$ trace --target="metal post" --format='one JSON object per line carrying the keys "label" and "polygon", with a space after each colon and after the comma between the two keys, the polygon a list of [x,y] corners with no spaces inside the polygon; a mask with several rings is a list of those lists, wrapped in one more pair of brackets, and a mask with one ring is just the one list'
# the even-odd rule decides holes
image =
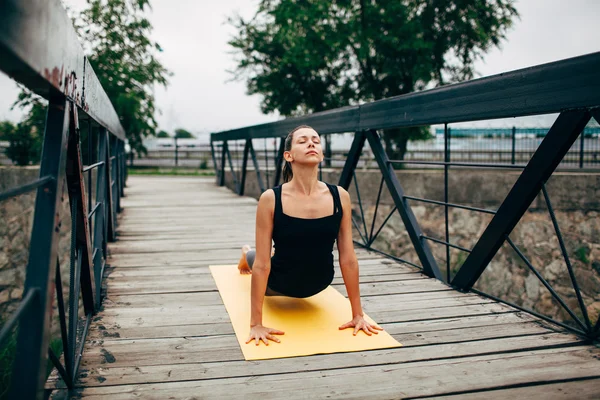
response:
{"label": "metal post", "polygon": [[41,397],[41,391],[44,387],[49,340],[49,332],[54,286],[51,282],[56,273],[59,229],[63,198],[64,176],[67,159],[67,145],[69,133],[69,111],[70,105],[68,101],[51,99],[48,107],[40,171],[40,177],[52,175],[53,179],[38,189],[35,204],[34,218],[31,235],[30,248],[36,250],[30,252],[24,287],[24,294],[33,289],[37,291],[36,300],[24,311],[20,320],[11,387],[10,398],[32,399]]}
{"label": "metal post", "polygon": [[[95,298],[96,306],[100,305],[101,299],[101,290],[104,261],[106,257],[106,230],[107,186],[107,167],[106,162],[98,166],[96,185],[96,204],[101,204],[99,209],[94,215],[94,222],[93,259],[95,282],[96,287]],[[106,160],[107,144],[107,137],[105,128],[100,128],[98,135],[98,160]]]}
{"label": "metal post", "polygon": [[178,164],[178,140],[177,136],[174,137],[175,151],[175,165],[177,168]]}
{"label": "metal post", "polygon": [[503,243],[506,237],[514,228],[540,191],[542,186],[552,174],[572,145],[591,117],[587,110],[574,110],[561,113],[525,168],[489,224],[460,269],[452,281],[452,285],[464,290],[470,289],[479,278]]}
{"label": "metal post", "polygon": [[580,137],[580,151],[579,164],[579,168],[581,169],[583,168],[584,158],[584,145],[585,139],[584,141],[585,133],[585,128],[581,133],[579,139]]}
{"label": "metal post", "polygon": [[423,267],[423,272],[427,275],[443,282],[443,277],[440,271],[428,245],[422,238],[423,235],[419,225],[410,207],[405,201],[404,196],[404,192],[396,176],[393,168],[381,143],[380,138],[376,131],[369,131],[366,135],[371,149],[377,161],[379,168],[382,173],[395,204],[399,212],[408,234]]}
{"label": "metal post", "polygon": [[226,159],[225,161],[226,155],[226,150],[228,146],[227,142],[225,139],[222,143],[221,150],[221,166],[219,174],[220,174],[219,179],[219,186],[224,186],[225,184],[225,165]]}
{"label": "metal post", "polygon": [[105,132],[106,138],[106,151],[104,157],[106,167],[107,191],[105,207],[107,214],[107,235],[108,241],[112,242],[116,241],[116,218],[115,207],[113,201],[113,178],[114,180],[111,156],[112,154],[112,147],[108,131]]}
{"label": "metal post", "polygon": [[324,135],[325,149],[325,166],[329,168],[331,165],[332,152],[331,145],[331,136],[329,135]]}
{"label": "metal post", "polygon": [[516,161],[515,159],[516,143],[516,127],[514,126],[512,127],[511,142],[512,142],[511,147],[511,164],[513,164],[514,165]]}
{"label": "metal post", "polygon": [[242,196],[244,195],[245,185],[246,180],[247,168],[248,155],[251,144],[252,139],[248,138],[245,143],[243,155],[242,170],[241,185],[240,183],[239,195]]}
{"label": "metal post", "polygon": [[[444,160],[446,164],[444,166],[444,202],[446,203],[444,207],[445,217],[445,239],[446,243],[450,243],[449,236],[449,209],[448,205],[449,199],[448,187],[449,183],[449,167],[448,163],[450,162],[449,131],[447,124],[444,124]],[[451,280],[450,261],[450,247],[446,244],[446,281],[448,284]]]}

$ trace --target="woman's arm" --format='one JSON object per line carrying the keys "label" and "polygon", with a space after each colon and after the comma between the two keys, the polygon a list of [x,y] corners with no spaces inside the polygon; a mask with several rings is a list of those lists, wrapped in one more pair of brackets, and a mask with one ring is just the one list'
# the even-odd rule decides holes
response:
{"label": "woman's arm", "polygon": [[372,333],[378,333],[377,330],[382,330],[378,326],[369,324],[365,321],[360,299],[359,276],[358,261],[354,250],[352,236],[352,207],[349,193],[343,188],[338,186],[343,211],[343,215],[337,240],[337,245],[339,253],[339,263],[343,278],[351,305],[352,311],[352,320],[339,328],[344,329],[350,327],[354,327],[354,335],[361,329],[368,335]]}
{"label": "woman's arm", "polygon": [[284,332],[262,326],[262,312],[264,299],[271,266],[272,233],[273,229],[273,211],[275,202],[275,198],[273,190],[267,190],[260,197],[257,208],[256,221],[256,233],[255,237],[256,247],[256,256],[252,267],[251,290],[251,305],[250,334],[246,343],[255,339],[257,346],[261,339],[267,346],[270,340],[280,342],[273,334],[282,334]]}
{"label": "woman's arm", "polygon": [[252,270],[251,297],[251,317],[250,326],[262,325],[262,308],[269,275],[271,266],[271,254],[273,223],[273,210],[275,199],[273,190],[269,189],[260,196],[257,208],[255,231],[256,254]]}
{"label": "woman's arm", "polygon": [[358,261],[354,250],[352,236],[351,205],[350,195],[344,188],[338,187],[343,210],[343,214],[337,241],[337,245],[339,253],[339,262],[343,278],[351,305],[352,309],[352,318],[363,315],[360,298]]}

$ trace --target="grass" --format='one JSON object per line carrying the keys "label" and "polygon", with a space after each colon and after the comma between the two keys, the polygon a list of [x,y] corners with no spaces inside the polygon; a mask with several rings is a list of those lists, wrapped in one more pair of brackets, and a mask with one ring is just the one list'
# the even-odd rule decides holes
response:
{"label": "grass", "polygon": [[[0,350],[0,400],[8,399],[9,390],[12,376],[12,370],[15,359],[17,336],[16,329],[6,341]],[[62,353],[62,341],[60,337],[51,339],[49,346],[59,358]],[[48,358],[46,369],[46,377],[48,377],[54,367],[54,366]]]}
{"label": "grass", "polygon": [[154,167],[150,168],[132,167],[128,167],[128,174],[133,175],[177,176],[215,176],[215,172],[212,170],[188,169],[180,168],[160,168]]}
{"label": "grass", "polygon": [[585,264],[588,264],[589,262],[588,255],[589,251],[590,250],[585,247],[579,247],[579,248],[575,250],[575,255],[578,260]]}

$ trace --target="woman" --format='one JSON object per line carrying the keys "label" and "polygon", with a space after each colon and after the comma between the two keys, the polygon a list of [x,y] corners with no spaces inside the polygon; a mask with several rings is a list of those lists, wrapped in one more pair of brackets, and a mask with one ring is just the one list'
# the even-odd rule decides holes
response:
{"label": "woman", "polygon": [[[358,264],[352,243],[351,204],[349,193],[340,187],[321,182],[317,179],[319,163],[324,159],[319,135],[311,127],[303,125],[292,130],[285,139],[283,177],[285,183],[262,193],[258,203],[256,221],[256,251],[252,251],[247,245],[242,248],[242,257],[238,266],[241,274],[252,274],[251,289],[251,310],[250,333],[246,343],[255,340],[257,346],[261,340],[268,346],[269,340],[281,342],[275,335],[281,335],[285,333],[262,325],[262,311],[264,296],[280,295],[303,298],[311,296],[325,289],[332,281],[334,273],[333,260],[333,243],[337,239],[340,266],[352,309],[352,320],[338,328],[354,327],[354,336],[362,329],[368,336],[383,329],[364,320],[360,301]],[[271,257],[271,247],[272,239],[275,245],[275,254]]]}

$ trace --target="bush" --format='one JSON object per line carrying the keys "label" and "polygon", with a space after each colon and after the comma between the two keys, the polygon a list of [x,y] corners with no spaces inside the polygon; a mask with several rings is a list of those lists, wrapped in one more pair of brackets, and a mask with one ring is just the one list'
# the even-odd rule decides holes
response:
{"label": "bush", "polygon": [[32,164],[36,164],[40,162],[43,139],[43,132],[39,133],[37,128],[26,122],[20,122],[12,132],[9,132],[5,139],[9,141],[9,145],[6,151],[6,155],[14,163],[20,166],[24,166]]}

